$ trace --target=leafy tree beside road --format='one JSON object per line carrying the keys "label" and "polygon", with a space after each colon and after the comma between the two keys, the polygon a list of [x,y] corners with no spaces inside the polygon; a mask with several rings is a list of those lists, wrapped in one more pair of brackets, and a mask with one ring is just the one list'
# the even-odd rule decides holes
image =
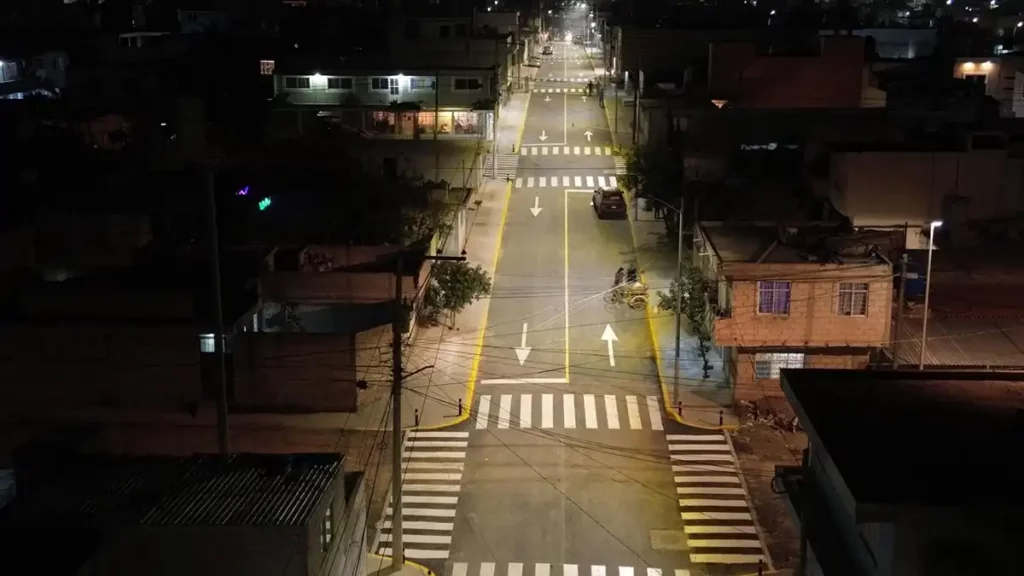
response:
{"label": "leafy tree beside road", "polygon": [[713,339],[712,329],[714,318],[718,312],[714,296],[717,289],[715,282],[708,278],[701,269],[693,264],[692,254],[683,254],[683,263],[680,278],[672,281],[668,292],[658,290],[659,308],[676,313],[677,291],[682,289],[679,312],[688,320],[691,330],[698,340],[698,352],[703,362],[704,378],[709,378],[712,367],[708,357]]}
{"label": "leafy tree beside road", "polygon": [[424,319],[433,322],[437,322],[443,310],[452,323],[449,327],[454,327],[454,317],[469,305],[479,299],[490,294],[492,285],[489,275],[479,266],[474,267],[463,261],[439,261],[434,264],[430,272],[431,280],[424,297]]}
{"label": "leafy tree beside road", "polygon": [[[678,209],[682,198],[684,173],[682,167],[681,157],[669,147],[658,145],[643,145],[635,148],[629,152],[626,159],[627,173],[623,178],[626,185],[638,198],[651,198],[668,205]],[[663,210],[664,206],[657,206],[662,215],[669,233],[674,235],[677,212],[670,210]]]}

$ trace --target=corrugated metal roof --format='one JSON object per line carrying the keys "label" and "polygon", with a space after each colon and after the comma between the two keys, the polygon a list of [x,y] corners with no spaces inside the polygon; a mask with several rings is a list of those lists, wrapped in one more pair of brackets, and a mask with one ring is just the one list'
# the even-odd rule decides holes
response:
{"label": "corrugated metal roof", "polygon": [[[945,317],[933,314],[929,316],[925,362],[927,366],[1012,368],[1017,367],[1024,368],[1024,319],[1010,318],[971,318]],[[920,362],[922,318],[905,318],[899,334],[899,355],[901,364],[916,365]]]}
{"label": "corrugated metal roof", "polygon": [[8,518],[14,527],[57,516],[76,518],[85,525],[124,523],[199,525],[304,525],[320,498],[342,470],[342,456],[333,454],[264,455],[241,454],[223,458],[218,456],[172,457],[89,457],[68,462],[68,473],[43,485],[25,500],[16,501]]}
{"label": "corrugated metal roof", "polygon": [[177,486],[167,494],[140,521],[144,524],[241,525],[304,525],[320,498],[341,470],[341,458],[333,455],[301,455],[287,456],[265,455],[238,455],[226,460],[216,457],[203,457],[183,476]]}

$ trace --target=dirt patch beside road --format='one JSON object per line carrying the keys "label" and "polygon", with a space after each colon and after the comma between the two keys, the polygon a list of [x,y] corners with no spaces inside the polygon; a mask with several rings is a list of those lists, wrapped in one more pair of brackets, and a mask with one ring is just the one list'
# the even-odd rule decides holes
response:
{"label": "dirt patch beside road", "polygon": [[730,433],[743,475],[747,483],[757,520],[776,571],[796,569],[799,559],[799,532],[796,524],[790,516],[785,494],[775,494],[771,487],[776,465],[799,465],[802,451],[807,445],[806,435],[801,432],[780,431],[777,427],[768,424],[741,419],[740,428]]}

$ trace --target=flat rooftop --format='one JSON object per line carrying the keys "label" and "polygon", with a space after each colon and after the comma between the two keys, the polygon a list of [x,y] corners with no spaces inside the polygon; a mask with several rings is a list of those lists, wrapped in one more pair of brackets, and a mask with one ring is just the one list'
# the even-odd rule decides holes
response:
{"label": "flat rooftop", "polygon": [[799,369],[782,371],[782,388],[813,442],[818,442],[829,455],[859,505],[979,507],[1004,510],[1024,507],[1024,494],[1020,489],[1020,466],[1015,455],[1024,437],[1024,374],[997,372],[934,372]]}
{"label": "flat rooftop", "polygon": [[834,226],[821,225],[786,229],[785,236],[778,226],[759,223],[719,223],[715,225],[706,222],[701,228],[703,234],[723,263],[819,263],[830,262],[834,263],[863,262],[872,260],[871,247],[877,247],[882,254],[887,253],[891,234],[887,232],[862,234],[849,234]]}

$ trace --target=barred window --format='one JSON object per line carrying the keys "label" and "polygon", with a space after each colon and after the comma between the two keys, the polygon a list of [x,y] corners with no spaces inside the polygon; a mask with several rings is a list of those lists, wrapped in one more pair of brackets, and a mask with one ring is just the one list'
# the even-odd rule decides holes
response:
{"label": "barred window", "polygon": [[757,353],[755,357],[754,370],[756,379],[778,379],[780,376],[780,370],[786,368],[803,368],[804,364],[804,353]]}
{"label": "barred window", "polygon": [[791,291],[791,282],[787,281],[757,281],[758,299],[758,314],[781,315],[788,315],[790,311]]}
{"label": "barred window", "polygon": [[841,282],[838,286],[838,305],[837,309],[838,315],[845,316],[866,316],[869,286],[868,283]]}

